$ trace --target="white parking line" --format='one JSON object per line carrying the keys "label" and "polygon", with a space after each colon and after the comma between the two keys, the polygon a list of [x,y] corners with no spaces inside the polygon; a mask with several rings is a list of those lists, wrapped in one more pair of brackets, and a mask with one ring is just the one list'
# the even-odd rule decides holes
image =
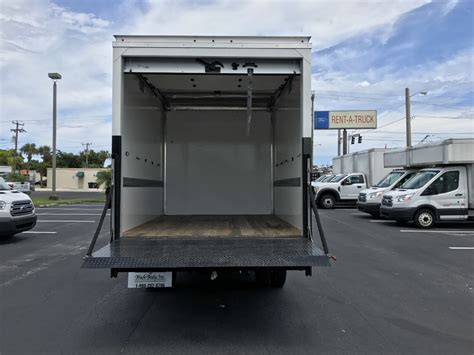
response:
{"label": "white parking line", "polygon": [[394,223],[397,221],[391,220],[370,220],[370,222],[375,223]]}
{"label": "white parking line", "polygon": [[[67,205],[69,204],[59,205],[62,207],[72,208],[75,207],[95,207],[102,206],[106,203],[104,202],[106,201],[95,204],[79,204],[71,205],[73,204]],[[57,207],[56,205],[55,207]]]}
{"label": "white parking line", "polygon": [[37,220],[37,223],[93,223],[96,221],[92,220]]}
{"label": "white parking line", "polygon": [[427,230],[407,229],[401,229],[400,232],[403,233],[451,233],[467,235],[474,235],[474,231],[466,230]]}
{"label": "white parking line", "polygon": [[25,232],[21,232],[21,234],[57,234],[57,232],[55,231],[23,231]]}
{"label": "white parking line", "polygon": [[449,247],[449,249],[454,250],[474,250],[474,247]]}
{"label": "white parking line", "polygon": [[65,208],[47,207],[37,207],[36,210],[47,211],[51,211],[55,210],[62,211],[68,210],[75,211],[101,211],[104,209],[100,208]]}
{"label": "white parking line", "polygon": [[[41,216],[101,216],[101,214],[96,213],[92,214],[94,213],[39,213],[36,215]],[[110,215],[109,213],[106,215]]]}

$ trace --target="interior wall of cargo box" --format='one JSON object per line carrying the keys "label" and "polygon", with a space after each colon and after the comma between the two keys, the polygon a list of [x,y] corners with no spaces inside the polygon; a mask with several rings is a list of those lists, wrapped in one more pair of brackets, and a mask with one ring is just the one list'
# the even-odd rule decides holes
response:
{"label": "interior wall of cargo box", "polygon": [[163,169],[162,158],[163,114],[160,103],[147,87],[141,84],[139,78],[133,74],[124,74],[124,96],[121,127],[122,135],[122,187],[121,228],[124,231],[149,221],[163,214]]}
{"label": "interior wall of cargo box", "polygon": [[167,113],[166,133],[166,215],[189,215],[272,214],[271,148],[271,117],[269,112],[253,112],[249,137],[246,133],[247,115],[245,111],[177,111]]}
{"label": "interior wall of cargo box", "polygon": [[302,134],[301,115],[300,78],[296,76],[291,85],[291,91],[285,90],[283,94],[278,101],[275,113],[274,134],[275,149],[274,188],[274,213],[281,218],[302,230],[303,221],[302,176]]}

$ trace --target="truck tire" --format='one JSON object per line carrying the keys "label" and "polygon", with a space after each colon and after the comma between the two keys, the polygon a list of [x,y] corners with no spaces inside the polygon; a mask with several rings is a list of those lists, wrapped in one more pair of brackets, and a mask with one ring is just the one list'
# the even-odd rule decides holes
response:
{"label": "truck tire", "polygon": [[319,202],[320,202],[321,207],[324,209],[333,209],[335,205],[336,200],[334,196],[330,194],[326,194],[321,197]]}
{"label": "truck tire", "polygon": [[258,285],[262,287],[268,287],[272,285],[272,272],[271,274],[270,270],[262,269],[264,270],[256,270],[255,273],[255,279]]}
{"label": "truck tire", "polygon": [[376,219],[380,218],[380,213],[376,212],[372,212],[374,213],[371,213],[371,216]]}
{"label": "truck tire", "polygon": [[427,209],[422,209],[416,213],[414,220],[415,225],[419,228],[424,229],[428,229],[432,228],[435,224],[435,215],[431,210]]}
{"label": "truck tire", "polygon": [[271,273],[271,286],[277,288],[282,288],[286,282],[287,270],[277,269]]}

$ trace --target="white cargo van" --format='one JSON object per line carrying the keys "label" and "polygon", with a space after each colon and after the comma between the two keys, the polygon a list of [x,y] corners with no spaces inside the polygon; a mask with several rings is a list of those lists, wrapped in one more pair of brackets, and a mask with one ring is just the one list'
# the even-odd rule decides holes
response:
{"label": "white cargo van", "polygon": [[379,182],[368,189],[365,189],[360,192],[358,197],[357,206],[358,210],[371,214],[374,217],[379,217],[380,213],[380,209],[383,193],[396,189],[402,185],[416,174],[418,170],[414,169],[395,169],[387,175],[381,180]]}
{"label": "white cargo van", "polygon": [[386,163],[391,163],[395,164],[399,161],[404,160],[406,166],[412,166],[431,165],[431,167],[420,170],[413,178],[409,180],[398,189],[384,194],[380,211],[382,216],[400,221],[414,221],[419,228],[432,228],[437,221],[459,221],[472,219],[474,210],[474,139],[449,139],[444,141],[436,143],[421,145],[391,153],[386,159]]}
{"label": "white cargo van", "polygon": [[[83,268],[109,268],[113,277],[120,272],[129,272],[129,287],[150,287],[162,280],[162,285],[169,285],[170,271],[193,270],[211,272],[214,276],[222,270],[255,270],[258,279],[275,286],[283,286],[287,270],[304,270],[309,276],[313,266],[329,266],[329,256],[322,233],[323,251],[317,245],[311,222],[311,211],[315,212],[310,185],[310,173],[312,148],[311,75],[311,45],[309,37],[131,36],[116,36],[113,45],[113,112],[112,145],[113,167],[112,235],[110,245],[93,252],[98,231],[94,237],[84,262]],[[142,272],[163,273],[155,277],[137,274]]]}

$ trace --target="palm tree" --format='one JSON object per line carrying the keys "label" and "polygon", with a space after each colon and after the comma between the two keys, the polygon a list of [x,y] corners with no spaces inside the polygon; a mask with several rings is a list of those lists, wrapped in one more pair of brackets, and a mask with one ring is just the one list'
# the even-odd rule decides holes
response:
{"label": "palm tree", "polygon": [[[105,193],[107,197],[109,195],[112,184],[112,173],[111,169],[106,169],[108,170],[103,170],[99,171],[96,175],[96,183],[97,183],[99,187],[104,185],[105,189]],[[111,209],[111,201],[109,201],[107,208]]]}
{"label": "palm tree", "polygon": [[37,150],[43,161],[44,162],[50,162],[52,159],[51,148],[48,146],[39,146]]}
{"label": "palm tree", "polygon": [[26,155],[27,157],[27,162],[28,168],[29,170],[29,165],[32,159],[33,155],[39,154],[38,153],[38,149],[36,147],[35,143],[25,143],[20,149],[20,151],[21,153]]}
{"label": "palm tree", "polygon": [[47,168],[51,166],[52,156],[51,149],[50,147],[45,145],[46,146],[39,146],[37,150],[42,159],[42,162],[38,164],[40,168],[39,167],[40,181],[42,185],[43,179],[43,175],[44,177],[47,173]]}
{"label": "palm tree", "polygon": [[100,188],[101,185],[102,186],[107,190],[111,187],[112,181],[112,176],[111,169],[106,169],[108,170],[102,170],[96,173],[96,182]]}

